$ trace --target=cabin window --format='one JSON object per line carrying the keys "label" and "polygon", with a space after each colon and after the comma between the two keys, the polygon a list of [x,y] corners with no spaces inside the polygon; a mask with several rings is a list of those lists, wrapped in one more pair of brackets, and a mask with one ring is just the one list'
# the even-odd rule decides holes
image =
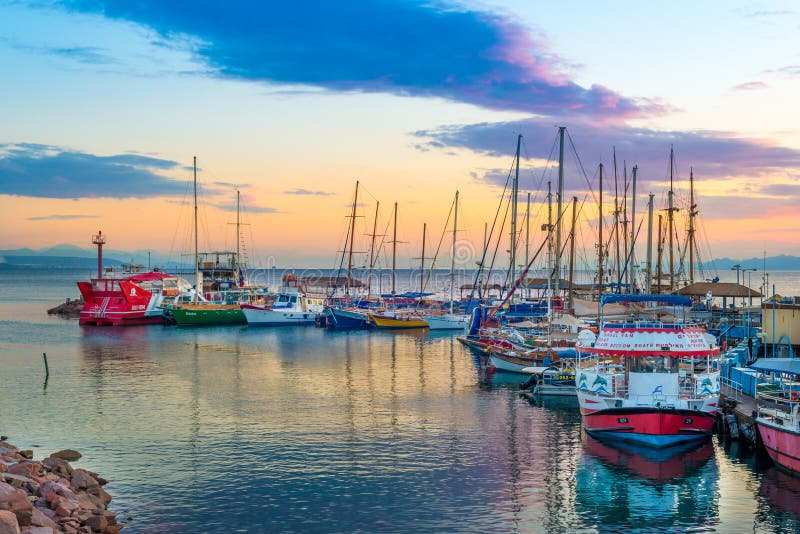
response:
{"label": "cabin window", "polygon": [[656,356],[642,356],[633,358],[630,371],[642,373],[678,373],[678,359],[662,355]]}

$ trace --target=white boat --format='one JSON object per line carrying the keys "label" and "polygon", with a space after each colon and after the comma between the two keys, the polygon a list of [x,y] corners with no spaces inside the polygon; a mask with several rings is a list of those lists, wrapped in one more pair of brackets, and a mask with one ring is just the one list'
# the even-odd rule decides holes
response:
{"label": "white boat", "polygon": [[467,315],[449,314],[443,315],[425,315],[424,320],[428,323],[430,330],[464,330],[467,326],[469,322],[469,318]]}
{"label": "white boat", "polygon": [[315,324],[316,316],[324,311],[324,297],[309,296],[298,287],[296,278],[292,273],[283,277],[284,286],[278,293],[272,305],[268,307],[249,305],[242,305],[242,311],[249,326],[281,326]]}

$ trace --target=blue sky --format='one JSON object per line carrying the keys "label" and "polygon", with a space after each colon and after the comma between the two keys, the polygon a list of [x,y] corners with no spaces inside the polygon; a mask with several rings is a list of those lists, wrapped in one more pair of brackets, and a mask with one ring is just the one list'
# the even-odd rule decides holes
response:
{"label": "blue sky", "polygon": [[[397,199],[407,222],[408,257],[423,219],[439,225],[454,189],[462,190],[466,239],[478,239],[498,191],[495,180],[508,168],[517,132],[525,135],[527,177],[545,168],[556,125],[566,125],[587,168],[609,163],[614,145],[621,161],[639,165],[643,199],[648,191],[663,193],[670,144],[675,146],[682,186],[694,167],[709,238],[720,255],[799,252],[794,224],[800,172],[800,113],[795,102],[800,76],[800,9],[792,2],[615,2],[612,8],[596,2],[506,2],[305,2],[301,9],[286,3],[242,2],[0,2],[0,56],[6,76],[0,90],[6,119],[0,122],[0,207],[16,231],[0,230],[3,247],[81,243],[98,223],[120,240],[114,247],[170,249],[172,240],[149,231],[139,236],[128,224],[134,212],[158,215],[162,227],[179,225],[169,207],[185,198],[192,155],[200,156],[205,205],[211,218],[208,240],[225,241],[234,185],[242,190],[261,251],[294,261],[320,263],[334,254],[344,209],[356,178],[386,207]],[[573,168],[569,194],[585,194],[588,186]],[[309,219],[326,219],[324,233]],[[733,223],[743,227],[734,237],[727,230]]]}

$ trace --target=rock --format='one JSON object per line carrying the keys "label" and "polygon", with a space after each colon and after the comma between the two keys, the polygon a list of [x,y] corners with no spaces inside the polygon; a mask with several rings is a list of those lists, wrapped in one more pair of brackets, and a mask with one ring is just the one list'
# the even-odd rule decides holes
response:
{"label": "rock", "polygon": [[0,511],[0,534],[19,534],[20,530],[18,522],[16,516],[12,513],[8,511]]}
{"label": "rock", "polygon": [[8,473],[23,476],[31,479],[38,476],[42,466],[37,462],[26,461],[24,461],[9,467]]}
{"label": "rock", "polygon": [[85,470],[81,469],[77,469],[73,471],[71,482],[71,486],[75,489],[79,490],[99,487],[99,483]]}
{"label": "rock", "polygon": [[103,532],[103,534],[119,534],[119,533],[123,527],[123,525],[119,525],[113,524],[115,525],[110,525],[106,527],[106,528]]}
{"label": "rock", "polygon": [[85,521],[86,526],[91,527],[92,531],[97,532],[103,532],[108,526],[108,522],[106,518],[102,516],[93,515]]}
{"label": "rock", "polygon": [[12,451],[18,451],[17,447],[14,446],[8,443],[4,440],[0,440],[0,447]]}
{"label": "rock", "polygon": [[45,459],[41,462],[44,467],[53,473],[57,473],[64,477],[68,477],[73,473],[73,469],[67,461],[57,457],[52,456]]}
{"label": "rock", "polygon": [[54,529],[50,527],[43,527],[30,527],[24,530],[23,530],[21,534],[54,534]]}
{"label": "rock", "polygon": [[35,507],[32,511],[31,521],[31,525],[41,527],[49,527],[55,530],[58,530],[58,524],[41,510],[41,509]]}
{"label": "rock", "polygon": [[18,491],[10,485],[4,482],[0,482],[0,501],[5,501],[13,495]]}
{"label": "rock", "polygon": [[33,451],[31,450],[20,450],[19,453],[20,455],[29,460],[33,458]]}
{"label": "rock", "polygon": [[15,515],[19,526],[20,525],[26,526],[31,524],[31,520],[33,505],[28,499],[26,492],[22,490],[13,490],[13,493],[8,492],[7,488],[3,488],[4,497],[0,501],[0,510],[10,511]]}
{"label": "rock", "polygon": [[80,452],[70,449],[62,450],[51,454],[50,456],[62,459],[70,462],[79,460],[82,456]]}

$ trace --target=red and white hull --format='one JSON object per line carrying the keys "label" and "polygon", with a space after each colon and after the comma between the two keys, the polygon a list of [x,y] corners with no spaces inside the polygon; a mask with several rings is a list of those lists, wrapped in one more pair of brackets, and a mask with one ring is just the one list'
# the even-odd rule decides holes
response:
{"label": "red and white hull", "polygon": [[763,443],[771,459],[779,466],[792,472],[800,474],[800,430],[796,428],[786,427],[780,426],[759,416],[756,422]]}
{"label": "red and white hull", "polygon": [[123,325],[156,324],[165,322],[162,312],[158,307],[163,297],[161,292],[150,292],[131,280],[117,279],[96,279],[89,282],[81,282],[77,283],[85,303],[78,320],[80,325],[116,326]]}

